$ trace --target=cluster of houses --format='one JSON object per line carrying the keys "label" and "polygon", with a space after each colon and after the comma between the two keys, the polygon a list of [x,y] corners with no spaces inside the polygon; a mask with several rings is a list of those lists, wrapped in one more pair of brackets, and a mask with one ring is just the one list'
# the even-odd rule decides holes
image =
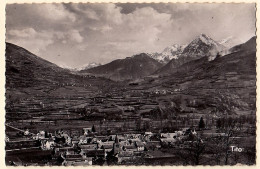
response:
{"label": "cluster of houses", "polygon": [[87,165],[93,165],[98,164],[99,161],[103,161],[105,163],[112,158],[117,159],[118,164],[131,160],[142,157],[149,151],[153,151],[161,148],[164,146],[179,146],[179,148],[184,147],[183,140],[187,135],[191,133],[196,135],[196,131],[191,129],[185,128],[179,131],[175,131],[174,133],[157,133],[147,132],[135,134],[119,134],[109,135],[103,136],[94,131],[93,132],[93,128],[83,128],[83,135],[77,136],[71,136],[65,132],[61,130],[57,131],[53,134],[42,131],[33,136],[33,139],[40,141],[42,150],[51,150],[53,153],[53,158],[60,162],[63,165],[78,165],[82,166]]}

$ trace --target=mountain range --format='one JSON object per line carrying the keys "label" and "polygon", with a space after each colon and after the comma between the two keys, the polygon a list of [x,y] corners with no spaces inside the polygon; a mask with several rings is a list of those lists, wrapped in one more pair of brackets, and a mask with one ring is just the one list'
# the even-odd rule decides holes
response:
{"label": "mountain range", "polygon": [[[242,111],[254,110],[256,95],[256,36],[246,42],[228,49],[204,35],[200,35],[194,40],[166,64],[164,64],[150,57],[150,55],[143,53],[124,59],[115,60],[110,63],[85,70],[77,72],[62,68],[35,55],[23,48],[10,43],[6,43],[6,99],[8,111],[14,102],[21,106],[20,100],[28,99],[34,102],[37,98],[46,102],[51,102],[55,98],[59,98],[62,103],[67,98],[66,105],[73,104],[72,98],[82,98],[95,95],[101,92],[109,92],[127,88],[134,88],[137,86],[128,86],[128,80],[144,79],[138,82],[138,88],[144,88],[149,91],[157,89],[175,91],[175,90],[182,91],[179,95],[190,101],[195,100],[202,103],[204,107],[215,109],[219,109],[228,104],[232,104],[233,109]],[[57,101],[57,107],[61,104]]]}
{"label": "mountain range", "polygon": [[209,111],[215,111],[223,113],[231,112],[238,114],[251,110],[255,110],[256,98],[256,37],[253,37],[245,43],[230,48],[228,54],[223,56],[219,55],[213,60],[208,60],[207,56],[196,59],[183,64],[177,68],[171,70],[171,74],[165,74],[157,76],[152,76],[147,80],[139,84],[139,88],[144,85],[146,88],[179,91],[174,95],[179,95],[182,99],[178,98],[178,100],[186,100],[185,106],[182,107],[184,111],[190,111],[189,103],[194,101],[197,106],[201,106],[200,112],[207,111],[204,113],[209,113]]}
{"label": "mountain range", "polygon": [[[67,93],[75,93],[79,94],[79,90],[86,91],[81,93],[86,96],[88,91],[103,89],[110,84],[115,83],[110,80],[100,77],[91,76],[79,75],[67,69],[62,68],[56,65],[37,56],[23,48],[16,45],[10,43],[6,43],[6,84],[6,96],[7,100],[18,100],[27,98],[31,98],[37,95],[38,96],[61,97],[61,95],[70,95]],[[69,91],[68,88],[72,88]]]}
{"label": "mountain range", "polygon": [[125,59],[118,59],[111,62],[107,64],[99,66],[85,70],[80,71],[80,73],[90,73],[96,75],[103,76],[110,79],[117,81],[128,80],[139,79],[149,75],[153,72],[157,70],[161,67],[163,66],[163,64],[153,59],[146,54],[144,53],[140,53],[142,54],[135,55],[131,57],[129,57]]}
{"label": "mountain range", "polygon": [[194,60],[204,57],[207,57],[209,61],[210,60],[213,60],[216,56],[217,54],[226,49],[224,46],[213,40],[211,38],[204,34],[202,34],[188,44],[178,56],[177,58],[174,58],[169,61],[166,65],[155,72],[154,74],[171,74],[173,69],[175,69],[183,64],[188,62]]}
{"label": "mountain range", "polygon": [[150,57],[156,60],[161,63],[166,64],[171,60],[173,59],[177,59],[178,57],[183,51],[186,46],[187,45],[181,45],[176,44],[169,46],[164,49],[161,53],[156,53],[158,52],[154,53],[148,54]]}
{"label": "mountain range", "polygon": [[99,66],[93,68],[87,69],[80,71],[82,73],[90,73],[94,75],[105,76],[103,77],[109,78],[116,81],[125,80],[133,80],[138,79],[154,74],[158,75],[165,74],[171,74],[173,69],[178,67],[187,62],[201,58],[206,56],[210,60],[214,60],[218,53],[220,53],[226,49],[226,47],[220,44],[204,34],[201,34],[192,41],[187,45],[179,45],[175,44],[164,49],[162,53],[157,53],[147,54],[143,53],[124,59],[120,59],[113,61],[110,63]]}
{"label": "mountain range", "polygon": [[59,67],[70,70],[71,71],[76,71],[74,72],[85,70],[99,66],[103,65],[102,64],[94,62],[89,62],[91,63],[84,64],[83,66],[75,68],[69,67],[65,65],[58,65]]}

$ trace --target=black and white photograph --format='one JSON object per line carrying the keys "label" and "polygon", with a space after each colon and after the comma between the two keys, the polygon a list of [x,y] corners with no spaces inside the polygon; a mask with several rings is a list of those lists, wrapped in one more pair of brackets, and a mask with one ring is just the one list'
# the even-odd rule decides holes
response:
{"label": "black and white photograph", "polygon": [[205,166],[256,166],[256,104],[256,3],[74,3],[38,3],[6,4],[5,11],[5,117],[4,122],[5,166]]}

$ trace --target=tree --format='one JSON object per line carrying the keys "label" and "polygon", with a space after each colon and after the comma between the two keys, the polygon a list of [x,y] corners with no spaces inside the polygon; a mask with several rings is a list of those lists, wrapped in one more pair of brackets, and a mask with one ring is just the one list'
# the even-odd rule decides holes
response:
{"label": "tree", "polygon": [[203,117],[200,118],[199,127],[200,129],[204,129],[205,127],[205,123],[203,119]]}
{"label": "tree", "polygon": [[229,129],[227,133],[226,131],[226,135],[225,148],[225,165],[229,164],[228,163],[229,154],[230,154],[229,150],[231,143],[230,136],[231,138],[232,133],[232,129],[230,129],[230,131]]}
{"label": "tree", "polygon": [[215,161],[217,165],[221,165],[221,161],[222,163],[223,164],[228,165],[230,160],[229,161],[232,152],[230,150],[230,146],[233,145],[237,145],[237,141],[233,138],[231,137],[233,133],[234,133],[232,129],[226,129],[225,133],[224,135],[220,135],[216,137],[215,136],[208,139],[207,153],[212,154],[212,160],[214,160]]}
{"label": "tree", "polygon": [[212,160],[216,162],[216,165],[220,165],[221,161],[221,159],[225,156],[223,155],[225,151],[224,148],[224,137],[217,136],[219,137],[211,137],[208,141],[208,146],[206,148],[207,153],[212,155]]}
{"label": "tree", "polygon": [[197,137],[197,141],[196,139],[195,144],[193,148],[193,153],[195,165],[199,165],[200,163],[201,157],[202,159],[202,155],[204,152],[205,148],[205,144],[201,141],[199,137]]}
{"label": "tree", "polygon": [[136,130],[141,130],[141,120],[138,120],[136,123]]}
{"label": "tree", "polygon": [[106,160],[108,165],[117,165],[118,161],[118,157],[117,159],[116,155],[114,155],[114,151],[113,150],[109,152],[108,151],[106,158]]}
{"label": "tree", "polygon": [[177,149],[176,153],[176,157],[177,156],[183,160],[183,165],[200,165],[202,164],[203,154],[205,154],[205,149],[206,145],[205,144],[200,137],[201,136],[195,135],[194,135],[191,133],[187,139],[186,141],[189,141],[187,142],[188,147],[186,148],[181,149]]}
{"label": "tree", "polygon": [[115,143],[119,143],[119,140],[117,134],[115,138]]}
{"label": "tree", "polygon": [[48,132],[46,130],[45,133],[45,138],[49,138]]}
{"label": "tree", "polygon": [[220,119],[217,119],[216,124],[216,126],[219,130],[222,126],[222,124]]}
{"label": "tree", "polygon": [[216,59],[221,57],[220,53],[218,52],[217,51],[216,58]]}
{"label": "tree", "polygon": [[95,126],[93,124],[92,128],[92,132],[96,132]]}
{"label": "tree", "polygon": [[99,157],[94,157],[93,162],[94,165],[104,166],[102,165],[106,162],[105,161],[103,158]]}
{"label": "tree", "polygon": [[150,122],[149,121],[145,121],[145,124],[144,122],[143,127],[144,131],[146,131],[150,130]]}
{"label": "tree", "polygon": [[125,131],[127,130],[128,126],[127,127],[127,122],[124,121],[123,125],[122,126],[122,130]]}

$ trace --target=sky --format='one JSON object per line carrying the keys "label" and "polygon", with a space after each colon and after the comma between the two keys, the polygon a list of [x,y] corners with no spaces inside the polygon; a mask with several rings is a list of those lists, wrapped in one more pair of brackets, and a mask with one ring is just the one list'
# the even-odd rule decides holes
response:
{"label": "sky", "polygon": [[238,44],[243,43],[255,35],[255,4],[251,3],[233,4],[201,4],[197,3],[193,4],[184,3],[134,4],[110,4],[70,3],[68,4],[8,4],[6,7],[6,41],[21,46],[35,54],[62,67],[73,68],[80,68],[92,62],[104,64],[108,63],[116,59],[122,59],[140,53],[162,52],[165,47],[175,44],[187,44],[202,33],[207,35],[218,42],[224,39],[230,39],[228,46],[232,46]]}

